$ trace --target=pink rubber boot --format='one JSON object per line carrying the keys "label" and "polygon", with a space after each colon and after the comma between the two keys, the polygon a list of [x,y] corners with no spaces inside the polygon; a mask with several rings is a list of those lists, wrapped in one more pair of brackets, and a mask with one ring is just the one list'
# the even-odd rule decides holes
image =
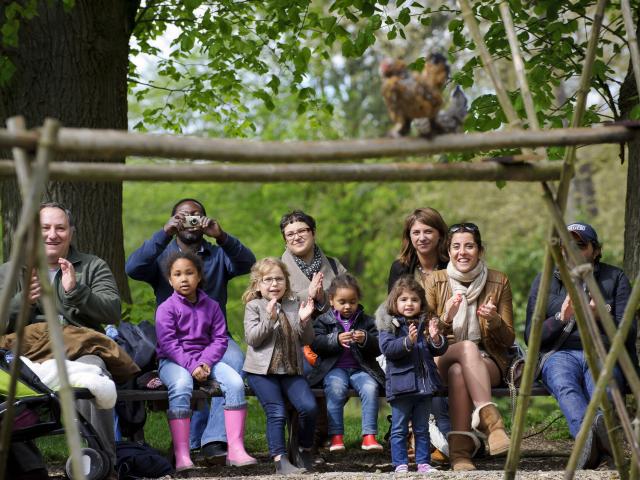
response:
{"label": "pink rubber boot", "polygon": [[175,467],[176,471],[182,471],[190,469],[194,467],[190,457],[190,446],[189,442],[190,428],[190,416],[183,418],[172,418],[172,412],[169,412],[168,417],[168,421],[172,438],[175,458]]}
{"label": "pink rubber boot", "polygon": [[224,416],[228,447],[227,452],[226,464],[233,466],[244,466],[258,463],[256,459],[250,456],[245,450],[243,441],[245,430],[245,421],[247,413],[247,407],[241,409],[229,410],[224,410]]}

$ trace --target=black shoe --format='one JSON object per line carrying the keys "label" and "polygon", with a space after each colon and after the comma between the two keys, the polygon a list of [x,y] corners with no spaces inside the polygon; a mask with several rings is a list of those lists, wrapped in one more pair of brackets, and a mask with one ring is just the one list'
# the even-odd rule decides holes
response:
{"label": "black shoe", "polygon": [[300,474],[304,473],[304,470],[293,465],[289,461],[286,455],[282,455],[280,459],[275,461],[276,470],[276,474],[284,475],[293,474]]}
{"label": "black shoe", "polygon": [[595,434],[595,439],[597,447],[600,453],[606,456],[613,457],[612,448],[605,423],[604,416],[602,412],[598,412],[595,417],[593,423],[593,427]]}
{"label": "black shoe", "polygon": [[215,441],[205,444],[201,449],[201,453],[202,457],[207,464],[214,465],[224,465],[226,461],[227,449],[227,443],[219,441]]}
{"label": "black shoe", "polygon": [[577,462],[576,469],[580,470],[585,469],[593,469],[597,467],[599,462],[599,458],[598,449],[597,450],[595,435],[593,425],[589,432],[582,451],[579,456]]}
{"label": "black shoe", "polygon": [[311,450],[304,450],[300,449],[298,456],[298,464],[297,462],[298,467],[302,468],[308,472],[312,471],[314,467],[314,456]]}

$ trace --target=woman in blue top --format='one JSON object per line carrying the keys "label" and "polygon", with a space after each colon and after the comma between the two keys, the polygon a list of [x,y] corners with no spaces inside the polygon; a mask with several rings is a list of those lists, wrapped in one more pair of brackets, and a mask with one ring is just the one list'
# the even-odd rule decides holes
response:
{"label": "woman in blue top", "polygon": [[430,464],[428,420],[432,395],[441,388],[442,384],[433,357],[441,355],[448,349],[445,337],[440,333],[436,316],[427,322],[425,313],[427,309],[424,289],[412,276],[403,276],[395,283],[387,299],[385,307],[378,310],[376,320],[379,336],[380,349],[386,358],[386,396],[392,410],[391,444],[392,460],[396,472],[403,473],[408,472],[408,457],[407,446],[408,422],[412,422],[415,444],[415,459],[419,473],[428,473],[432,468]]}

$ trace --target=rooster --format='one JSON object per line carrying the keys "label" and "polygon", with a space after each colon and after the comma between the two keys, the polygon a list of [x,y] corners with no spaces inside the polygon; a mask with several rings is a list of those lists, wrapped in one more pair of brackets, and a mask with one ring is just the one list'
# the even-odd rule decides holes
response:
{"label": "rooster", "polygon": [[422,118],[414,120],[414,126],[419,135],[428,139],[435,134],[455,133],[459,133],[468,111],[468,101],[460,86],[456,86],[451,96],[447,109],[439,111],[434,119]]}
{"label": "rooster", "polygon": [[389,135],[395,137],[404,136],[409,133],[412,120],[419,118],[435,119],[443,102],[442,95],[442,90],[449,74],[449,67],[444,56],[436,53],[431,55],[421,72],[410,72],[403,61],[395,59],[386,59],[381,63],[380,72],[383,78],[382,89],[382,94],[390,116],[395,126],[390,130]]}

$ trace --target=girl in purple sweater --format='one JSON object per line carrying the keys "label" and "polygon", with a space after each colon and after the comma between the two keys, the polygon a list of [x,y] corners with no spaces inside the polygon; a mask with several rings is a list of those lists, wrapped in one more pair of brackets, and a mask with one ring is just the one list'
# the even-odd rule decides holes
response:
{"label": "girl in purple sweater", "polygon": [[[190,410],[193,381],[203,382],[209,379],[217,380],[224,394],[225,402],[224,420],[228,441],[227,464],[237,466],[256,464],[256,460],[245,452],[243,441],[247,408],[242,377],[231,367],[220,360],[227,349],[227,336],[225,318],[217,302],[213,300],[200,288],[202,280],[202,262],[198,256],[190,252],[176,251],[167,258],[166,267],[167,277],[175,292],[156,310],[157,354],[159,361],[159,377],[168,388],[169,400],[168,419],[174,447],[177,471],[182,471],[193,467],[189,451]],[[206,425],[204,436],[213,425]]]}

